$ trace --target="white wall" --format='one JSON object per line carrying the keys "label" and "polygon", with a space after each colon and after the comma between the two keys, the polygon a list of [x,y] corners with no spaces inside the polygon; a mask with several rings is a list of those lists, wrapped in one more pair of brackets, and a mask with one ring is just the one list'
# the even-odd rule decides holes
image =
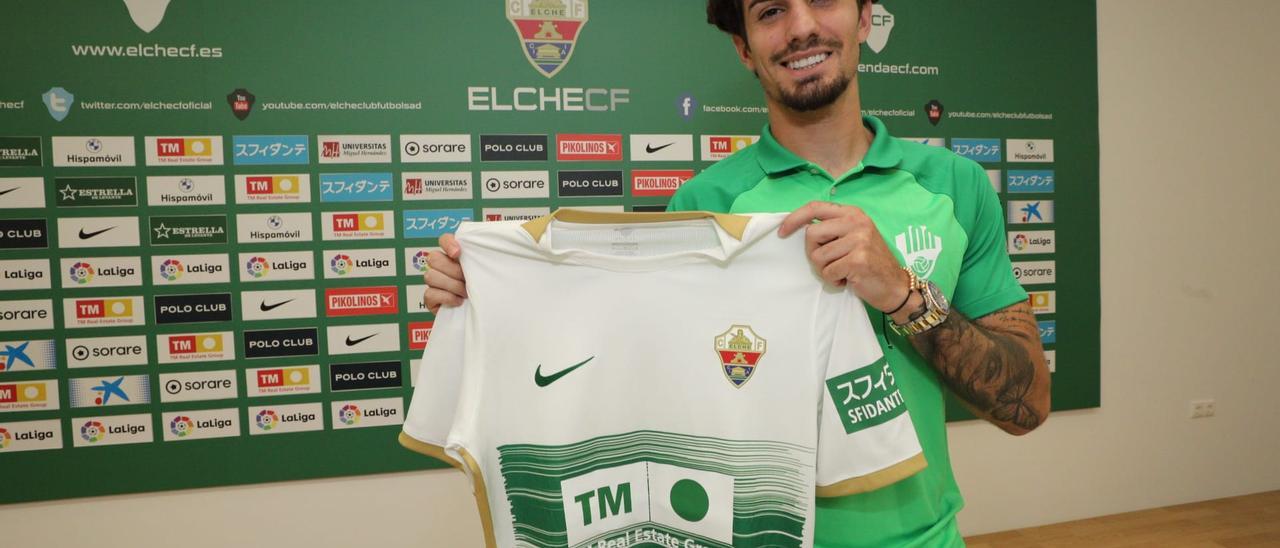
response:
{"label": "white wall", "polygon": [[[1280,1],[1101,0],[1099,10],[1102,176],[1102,409],[1060,413],[1031,435],[1014,439],[978,422],[951,426],[953,461],[969,506],[961,515],[963,531],[972,534],[1280,488],[1280,414],[1271,403],[1280,387],[1280,365],[1268,350],[1280,341],[1275,288],[1279,246],[1269,220],[1277,216],[1280,150],[1270,150],[1280,129],[1280,81],[1272,67],[1280,57]],[[477,547],[482,545],[473,499],[463,476],[453,470],[76,500],[0,507],[0,534],[5,546],[264,546]],[[1186,418],[1189,399],[1216,398],[1217,417],[1193,421]],[[31,471],[0,470],[2,476]]]}

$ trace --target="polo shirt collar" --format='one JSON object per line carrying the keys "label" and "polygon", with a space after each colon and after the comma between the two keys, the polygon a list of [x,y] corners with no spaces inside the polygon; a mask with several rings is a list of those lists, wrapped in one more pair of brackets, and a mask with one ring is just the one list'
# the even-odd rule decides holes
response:
{"label": "polo shirt collar", "polygon": [[[891,137],[883,123],[875,116],[863,116],[863,124],[875,134],[870,147],[861,163],[863,167],[891,168],[896,166],[902,161],[902,153],[899,143]],[[761,132],[761,138],[757,145],[758,149],[757,157],[759,165],[770,176],[809,165],[809,162],[786,149],[773,138],[769,124],[766,123]]]}

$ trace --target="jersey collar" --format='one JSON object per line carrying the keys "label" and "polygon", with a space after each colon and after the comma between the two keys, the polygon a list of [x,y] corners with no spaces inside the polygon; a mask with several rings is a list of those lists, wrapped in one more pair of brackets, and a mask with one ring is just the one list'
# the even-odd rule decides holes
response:
{"label": "jersey collar", "polygon": [[[903,155],[898,141],[892,138],[882,122],[874,116],[863,116],[863,125],[873,132],[874,137],[868,152],[861,162],[862,167],[893,168],[901,162]],[[761,131],[761,137],[757,145],[757,160],[762,169],[770,176],[808,166],[809,162],[785,148],[772,137],[770,127],[767,123]]]}

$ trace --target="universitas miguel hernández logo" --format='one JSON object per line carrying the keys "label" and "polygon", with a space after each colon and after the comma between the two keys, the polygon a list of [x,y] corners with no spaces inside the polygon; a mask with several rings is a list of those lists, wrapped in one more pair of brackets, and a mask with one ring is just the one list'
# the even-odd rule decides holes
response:
{"label": "universitas miguel hern\u00e1ndez logo", "polygon": [[521,41],[522,50],[532,66],[549,78],[559,72],[568,62],[575,50],[576,41],[588,18],[588,0],[502,0],[507,9],[507,18],[513,25]]}

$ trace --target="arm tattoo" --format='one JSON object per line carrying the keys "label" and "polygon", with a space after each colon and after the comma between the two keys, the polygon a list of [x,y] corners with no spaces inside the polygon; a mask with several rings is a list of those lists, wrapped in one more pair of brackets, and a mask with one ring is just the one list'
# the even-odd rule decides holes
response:
{"label": "arm tattoo", "polygon": [[[1035,366],[1026,347],[1015,335],[987,329],[953,310],[944,323],[926,333],[912,337],[911,342],[923,357],[931,363],[954,393],[977,410],[988,415],[996,421],[1007,423],[1026,429],[1033,429],[1044,419],[1027,400],[1035,379]],[[1001,310],[984,317],[984,322],[1014,323],[1025,320],[1025,312]]]}

